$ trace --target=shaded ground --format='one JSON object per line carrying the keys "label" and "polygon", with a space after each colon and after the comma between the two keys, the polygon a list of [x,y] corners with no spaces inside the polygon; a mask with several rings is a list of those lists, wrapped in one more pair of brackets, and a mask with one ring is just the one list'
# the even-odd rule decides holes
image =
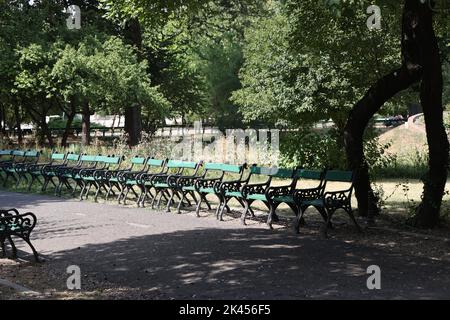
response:
{"label": "shaded ground", "polygon": [[[39,223],[33,236],[33,242],[47,261],[38,264],[22,261],[0,260],[0,276],[42,293],[38,298],[203,299],[290,299],[325,298],[331,299],[414,298],[450,298],[450,243],[441,238],[430,238],[387,231],[368,230],[362,235],[356,234],[353,226],[344,224],[347,220],[345,216],[338,217],[336,229],[331,232],[331,239],[321,239],[318,234],[320,219],[314,212],[308,212],[306,226],[300,235],[293,234],[290,229],[291,219],[286,215],[272,232],[262,223],[264,216],[259,216],[244,228],[236,219],[238,212],[228,215],[225,222],[216,222],[211,213],[203,212],[201,218],[196,218],[192,211],[181,215],[107,204],[97,204],[37,195],[27,195],[0,191],[1,207],[18,207],[22,211],[31,210],[37,214]],[[66,268],[70,265],[79,265],[82,273],[82,291],[74,293],[66,290]],[[373,291],[366,289],[367,267],[374,264],[380,266],[382,274],[382,289]],[[0,287],[0,298],[32,298],[11,294],[9,289]],[[32,257],[24,252],[19,255],[28,260]],[[19,248],[29,253],[29,249],[21,243]],[[381,220],[381,226],[388,223]]]}

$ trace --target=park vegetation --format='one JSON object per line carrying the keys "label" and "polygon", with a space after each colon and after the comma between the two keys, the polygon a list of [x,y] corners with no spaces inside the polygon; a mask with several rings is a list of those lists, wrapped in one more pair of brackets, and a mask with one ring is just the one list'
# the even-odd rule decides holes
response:
{"label": "park vegetation", "polygon": [[[201,119],[221,129],[256,127],[281,128],[281,165],[292,166],[351,168],[359,170],[361,178],[356,185],[360,215],[376,214],[377,198],[370,186],[369,177],[399,162],[384,151],[390,146],[380,143],[370,121],[374,113],[390,115],[406,114],[408,103],[422,103],[428,126],[441,132],[429,132],[430,157],[421,154],[420,175],[425,181],[424,201],[418,211],[418,224],[431,227],[437,223],[446,178],[448,150],[445,146],[446,136],[442,128],[442,111],[450,102],[450,20],[444,12],[431,15],[431,10],[422,10],[418,0],[393,1],[387,0],[244,0],[209,1],[205,0],[172,1],[154,0],[74,0],[69,2],[80,7],[82,14],[82,29],[67,30],[65,8],[70,4],[63,0],[0,0],[0,131],[5,133],[6,128],[15,128],[19,145],[24,142],[20,124],[32,122],[38,130],[35,134],[39,145],[66,147],[74,124],[78,125],[77,114],[81,114],[82,145],[92,144],[90,133],[90,115],[95,113],[124,115],[128,146],[137,146],[142,138],[142,133],[151,134],[164,125],[164,118],[180,117],[185,125]],[[389,85],[392,91],[383,90],[383,95],[376,91],[389,75],[423,63],[423,53],[434,59],[433,72],[419,71],[401,84]],[[428,40],[405,47],[404,38],[412,33],[407,28],[419,15],[427,26]],[[367,7],[373,3],[382,7],[382,29],[373,31],[367,28]],[[46,120],[46,116],[64,113],[66,120],[58,124],[65,129],[57,142]],[[429,72],[442,75],[442,102],[435,96],[427,95],[427,87],[436,85],[436,79],[423,80]],[[316,123],[332,119],[334,128],[318,132],[312,128]],[[432,168],[426,176],[424,171],[428,160]],[[353,121],[348,121],[352,109]]]}

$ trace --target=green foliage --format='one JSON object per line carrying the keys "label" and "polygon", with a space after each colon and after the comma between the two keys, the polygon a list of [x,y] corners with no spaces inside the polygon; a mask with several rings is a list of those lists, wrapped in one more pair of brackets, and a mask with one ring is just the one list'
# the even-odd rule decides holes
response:
{"label": "green foliage", "polygon": [[161,28],[145,28],[143,38],[144,54],[148,63],[147,70],[153,84],[159,87],[160,91],[170,103],[168,113],[171,117],[180,116],[185,117],[189,114],[200,114],[204,111],[206,102],[205,85],[202,76],[195,67],[192,62],[192,55],[189,50],[189,35],[186,24],[178,21],[170,21],[167,25]]}
{"label": "green foliage", "polygon": [[[314,130],[306,129],[292,132],[284,132],[280,137],[280,148],[281,158],[280,165],[283,167],[294,167],[299,166],[309,168],[329,168],[347,170],[346,157],[341,141],[339,132],[335,129],[320,132]],[[386,150],[391,146],[388,144],[381,144],[376,136],[369,130],[365,138],[365,152],[369,166],[374,173],[390,166],[395,157],[386,153]]]}
{"label": "green foliage", "polygon": [[281,157],[280,162],[280,167],[294,167],[299,166],[307,168],[315,168],[319,169],[332,167],[338,169],[345,169],[345,156],[342,152],[336,145],[336,141],[330,133],[321,134],[310,130],[299,130],[301,131],[284,133],[280,137],[280,153]]}
{"label": "green foliage", "polygon": [[[240,74],[243,88],[233,94],[234,99],[240,106],[246,120],[261,119],[272,124],[284,124],[290,127],[296,127],[331,118],[340,129],[344,126],[349,111],[377,79],[400,64],[399,18],[400,10],[393,5],[383,7],[383,29],[379,31],[369,31],[366,25],[368,1],[356,6],[345,7],[338,15],[321,1],[306,0],[304,1],[287,1],[286,7],[276,3],[268,8],[273,13],[269,16],[258,18],[246,32],[246,45],[244,49],[245,62]],[[396,100],[385,108],[404,105],[404,100]]]}
{"label": "green foliage", "polygon": [[241,117],[235,104],[230,100],[232,92],[240,88],[240,81],[238,77],[238,73],[243,61],[242,53],[242,49],[238,39],[236,39],[232,33],[224,32],[212,41],[208,38],[203,41],[199,41],[199,45],[196,49],[198,68],[205,78],[205,86],[208,93],[208,106],[205,114],[222,130],[230,128],[242,127]]}

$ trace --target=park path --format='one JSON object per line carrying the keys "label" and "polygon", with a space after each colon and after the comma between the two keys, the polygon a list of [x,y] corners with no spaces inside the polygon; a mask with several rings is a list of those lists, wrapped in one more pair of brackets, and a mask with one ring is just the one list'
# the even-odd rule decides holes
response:
{"label": "park path", "polygon": [[[239,221],[228,216],[225,222],[217,222],[210,214],[197,219],[192,212],[179,215],[123,206],[68,200],[48,196],[23,194],[0,191],[0,206],[4,208],[15,207],[22,211],[32,211],[37,215],[39,222],[33,235],[33,242],[46,261],[35,270],[43,273],[42,277],[52,277],[52,285],[58,290],[64,290],[68,276],[65,272],[69,264],[81,267],[83,292],[117,290],[117,298],[182,299],[292,299],[319,298],[370,299],[377,298],[401,299],[408,298],[450,298],[450,262],[405,255],[340,240],[319,238],[315,229],[300,235],[294,235],[290,230],[279,228],[273,231],[267,230],[264,224],[254,221],[247,227],[240,226]],[[367,277],[366,270],[369,265],[379,265],[382,273],[382,290],[368,290],[366,284]],[[29,252],[27,247],[19,242],[19,249]]]}
{"label": "park path", "polygon": [[425,126],[416,124],[417,119],[421,117],[423,117],[423,113],[419,113],[421,114],[417,114],[408,118],[407,125],[408,123],[408,129],[417,131],[421,133],[426,133]]}

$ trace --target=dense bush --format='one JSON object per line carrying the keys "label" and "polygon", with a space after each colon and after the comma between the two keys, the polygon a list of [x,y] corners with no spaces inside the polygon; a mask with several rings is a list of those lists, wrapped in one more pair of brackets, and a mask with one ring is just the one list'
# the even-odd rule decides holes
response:
{"label": "dense bush", "polygon": [[[286,132],[280,135],[280,166],[287,167],[292,167],[299,166],[309,168],[329,168],[345,170],[347,162],[343,143],[343,139],[339,138],[338,130],[331,129],[326,132],[316,132],[311,130],[307,130],[292,132]],[[395,158],[384,151],[389,148],[390,144],[381,144],[375,134],[369,130],[366,136],[365,147],[365,152],[367,161],[372,171],[378,171],[389,166]]]}

